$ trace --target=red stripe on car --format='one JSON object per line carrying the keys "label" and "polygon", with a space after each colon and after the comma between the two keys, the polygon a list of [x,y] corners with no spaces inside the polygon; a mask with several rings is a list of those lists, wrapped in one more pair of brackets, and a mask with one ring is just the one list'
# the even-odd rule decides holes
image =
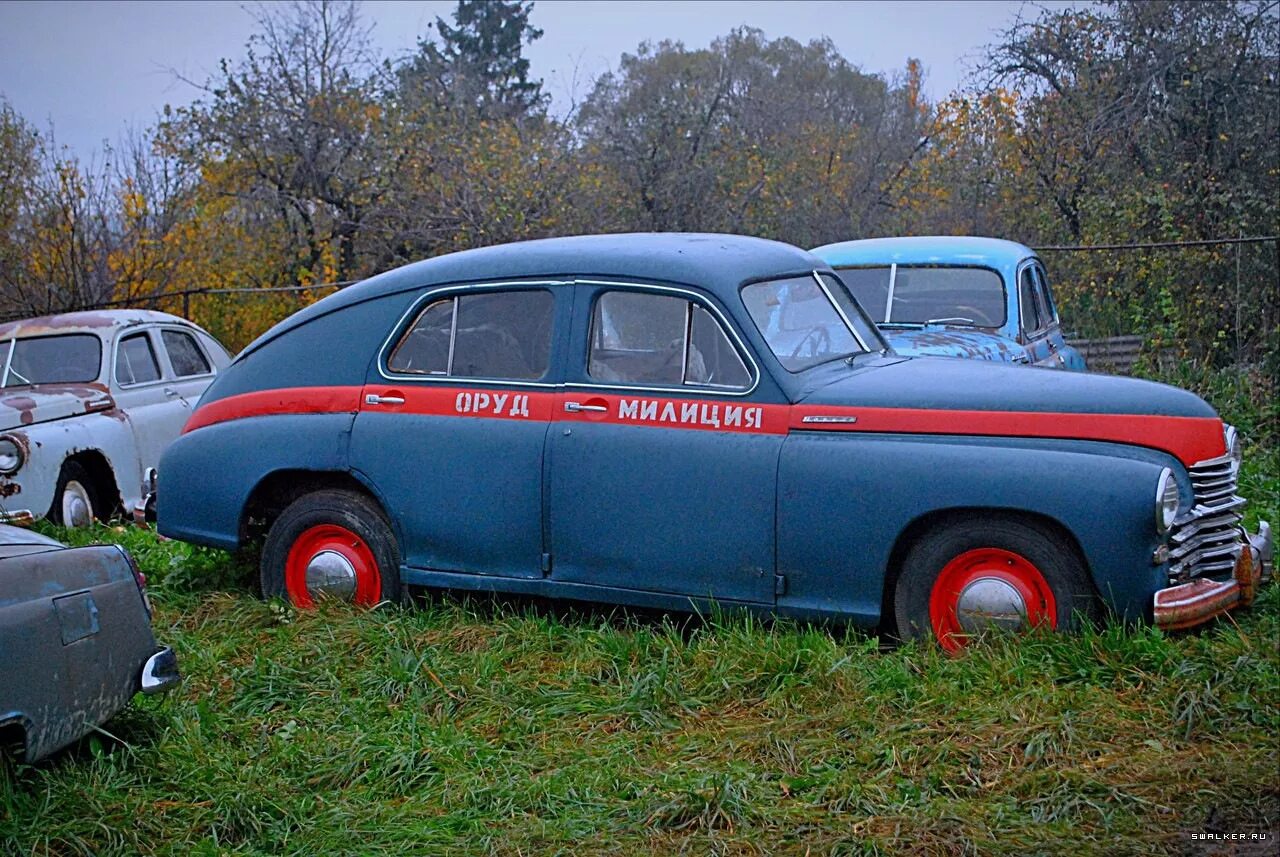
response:
{"label": "red stripe on car", "polygon": [[1045,438],[1108,441],[1165,450],[1188,465],[1226,453],[1220,419],[1153,415],[982,411],[840,406],[762,404],[733,399],[685,399],[642,395],[601,394],[593,392],[391,385],[379,384],[362,387],[323,387],[287,388],[236,395],[204,404],[190,418],[183,433],[218,422],[265,415],[374,412],[550,421],[586,422],[761,434],[784,434],[795,430]]}
{"label": "red stripe on car", "polygon": [[[971,435],[1092,440],[1116,442],[1164,450],[1174,455],[1186,465],[1225,454],[1225,443],[1221,419],[1156,415],[954,410],[801,405],[792,407],[790,429],[917,434]],[[805,422],[809,419],[854,418],[851,422]]]}
{"label": "red stripe on car", "polygon": [[336,387],[316,387],[282,388],[239,394],[199,405],[181,430],[184,434],[215,423],[258,416],[293,414],[353,413],[359,410],[361,388],[340,386]]}

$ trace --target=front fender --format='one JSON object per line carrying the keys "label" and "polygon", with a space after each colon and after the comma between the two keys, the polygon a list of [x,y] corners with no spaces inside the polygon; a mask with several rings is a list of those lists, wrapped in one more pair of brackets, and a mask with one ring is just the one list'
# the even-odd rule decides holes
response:
{"label": "front fender", "polygon": [[780,461],[778,516],[778,566],[787,579],[787,593],[778,603],[787,612],[802,614],[848,613],[865,626],[878,625],[893,548],[911,525],[928,515],[951,510],[982,509],[998,513],[1029,513],[1059,524],[1077,541],[1091,576],[1104,601],[1121,616],[1140,619],[1149,613],[1152,594],[1165,583],[1164,568],[1151,562],[1160,539],[1154,528],[1154,493],[1158,475],[1169,456],[1115,444],[1093,442],[797,432],[787,438]]}
{"label": "front fender", "polygon": [[28,510],[34,519],[44,517],[52,507],[56,485],[63,463],[73,455],[89,452],[101,455],[107,462],[125,508],[130,508],[142,496],[136,445],[131,428],[122,412],[111,411],[62,419],[4,432],[5,436],[13,438],[25,452],[25,462],[15,474],[0,477],[0,510],[10,514]]}

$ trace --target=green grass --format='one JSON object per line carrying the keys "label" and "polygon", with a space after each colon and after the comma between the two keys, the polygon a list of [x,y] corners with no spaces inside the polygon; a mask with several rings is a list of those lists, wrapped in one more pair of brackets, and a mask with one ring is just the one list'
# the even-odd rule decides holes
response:
{"label": "green grass", "polygon": [[434,599],[416,609],[357,610],[332,605],[308,614],[262,602],[234,584],[247,569],[216,553],[167,542],[135,529],[101,529],[74,537],[127,542],[153,582],[157,635],[177,647],[187,681],[165,699],[141,699],[106,727],[120,742],[98,737],[37,766],[8,766],[0,783],[0,854],[788,853],[895,854],[1161,853],[1182,848],[1185,833],[1211,830],[1276,832],[1280,814],[1280,586],[1269,586],[1253,609],[1192,635],[1113,627],[1081,636],[991,640],[956,660],[917,646],[886,653],[857,633],[730,617],[697,619],[549,608],[532,603]]}
{"label": "green grass", "polygon": [[[151,582],[157,637],[177,647],[186,682],[164,699],[139,698],[100,735],[36,766],[0,764],[0,854],[417,854],[421,853],[1038,854],[1201,853],[1190,832],[1268,832],[1274,850],[1280,821],[1280,585],[1270,584],[1253,607],[1191,634],[1114,626],[1080,635],[992,639],[953,660],[926,646],[880,652],[876,641],[850,631],[722,615],[706,619],[480,599],[435,598],[415,609],[360,610],[332,605],[304,614],[253,597],[251,561],[159,539],[138,529],[101,527],[89,532],[48,531],[67,541],[119,540],[135,554]],[[1253,419],[1235,417],[1253,439],[1240,485],[1252,502],[1250,517],[1280,523],[1280,461],[1270,418]]]}

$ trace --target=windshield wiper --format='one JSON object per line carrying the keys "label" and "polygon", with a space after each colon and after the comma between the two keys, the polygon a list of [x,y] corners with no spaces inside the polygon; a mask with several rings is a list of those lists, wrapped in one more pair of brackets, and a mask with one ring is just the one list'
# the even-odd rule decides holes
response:
{"label": "windshield wiper", "polygon": [[942,318],[932,318],[925,322],[926,325],[931,324],[960,324],[972,326],[976,326],[976,322],[973,319],[964,317],[944,317]]}
{"label": "windshield wiper", "polygon": [[876,327],[894,329],[917,329],[923,327],[924,323],[916,322],[889,321],[891,322],[878,322]]}

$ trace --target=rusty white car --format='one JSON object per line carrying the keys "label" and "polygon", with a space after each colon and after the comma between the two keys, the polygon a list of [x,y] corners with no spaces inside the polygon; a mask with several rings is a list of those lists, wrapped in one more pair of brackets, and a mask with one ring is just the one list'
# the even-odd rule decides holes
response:
{"label": "rusty white car", "polygon": [[156,465],[164,449],[177,437],[205,389],[231,359],[225,349],[203,329],[174,315],[141,309],[67,313],[0,324],[0,522],[24,524],[46,517],[62,525],[79,526],[120,513],[145,516],[152,501]]}

